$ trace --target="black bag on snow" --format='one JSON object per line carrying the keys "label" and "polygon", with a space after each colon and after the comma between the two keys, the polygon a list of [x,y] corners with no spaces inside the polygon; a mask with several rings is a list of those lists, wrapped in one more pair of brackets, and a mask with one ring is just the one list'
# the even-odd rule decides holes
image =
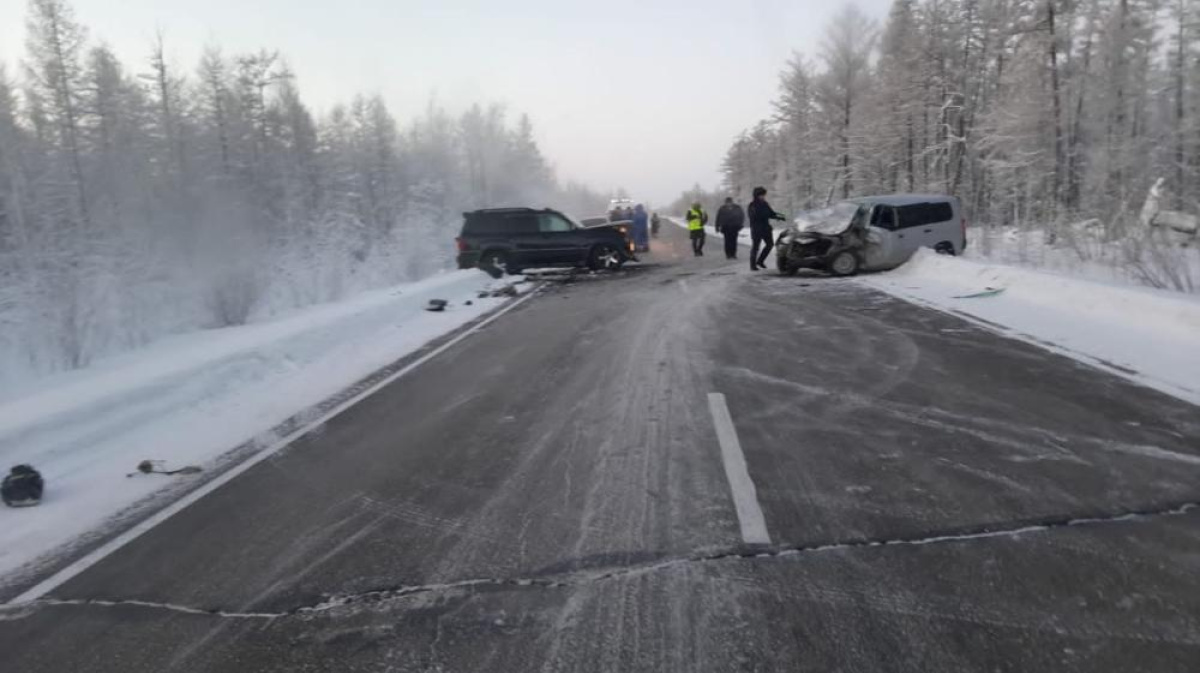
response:
{"label": "black bag on snow", "polygon": [[31,506],[39,504],[42,497],[44,486],[42,476],[30,465],[23,464],[13,467],[0,486],[0,496],[5,504],[11,507]]}

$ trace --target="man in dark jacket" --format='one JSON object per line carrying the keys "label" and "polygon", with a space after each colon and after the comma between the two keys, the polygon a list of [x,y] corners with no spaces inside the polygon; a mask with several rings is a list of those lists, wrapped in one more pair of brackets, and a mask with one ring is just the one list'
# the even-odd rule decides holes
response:
{"label": "man in dark jacket", "polygon": [[727,197],[724,204],[719,208],[716,219],[716,230],[723,234],[725,242],[725,252],[727,259],[733,260],[737,258],[737,239],[745,221],[745,211],[733,201],[732,197]]}
{"label": "man in dark jacket", "polygon": [[[783,215],[775,212],[765,199],[768,190],[760,186],[753,189],[753,200],[747,208],[752,235],[751,270],[755,271],[761,268],[766,268],[764,263],[774,245],[772,220],[787,220]],[[759,254],[760,244],[764,246]]]}

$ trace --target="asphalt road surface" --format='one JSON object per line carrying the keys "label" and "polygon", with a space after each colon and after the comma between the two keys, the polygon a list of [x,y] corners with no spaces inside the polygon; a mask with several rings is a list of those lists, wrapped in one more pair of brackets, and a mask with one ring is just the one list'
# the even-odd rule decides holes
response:
{"label": "asphalt road surface", "polygon": [[145,534],[30,606],[0,609],[0,669],[17,673],[85,671],[621,671],[1180,671],[1200,671],[1200,509],[1200,415],[1195,407],[1039,349],[840,279],[782,277],[725,261],[715,240],[704,258],[691,257],[683,232],[668,224],[642,268],[560,282]]}

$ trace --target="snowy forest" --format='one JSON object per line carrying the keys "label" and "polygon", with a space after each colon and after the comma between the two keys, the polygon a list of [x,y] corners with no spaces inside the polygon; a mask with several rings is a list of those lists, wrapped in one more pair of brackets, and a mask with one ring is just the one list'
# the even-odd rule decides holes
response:
{"label": "snowy forest", "polygon": [[[745,202],[755,184],[769,187],[774,207],[790,214],[850,196],[899,192],[932,192],[958,195],[974,225],[1039,235],[1029,247],[1067,246],[1078,256],[1128,268],[1136,282],[1179,290],[1200,291],[1195,229],[1200,197],[1200,0],[896,0],[881,27],[849,5],[833,21],[811,59],[796,54],[781,74],[773,113],[734,140],[722,164],[725,182],[719,194],[697,188],[685,193],[678,204],[698,198],[709,203],[729,192]],[[1148,193],[1161,180],[1153,212],[1144,212]],[[1183,232],[1152,226],[1168,221]],[[984,235],[978,243],[989,248],[994,237]]]}
{"label": "snowy forest", "polygon": [[379,96],[361,96],[318,117],[303,101],[299,82],[282,55],[271,51],[229,55],[212,46],[189,68],[172,63],[162,37],[147,46],[145,60],[123,65],[101,40],[91,39],[65,0],[30,0],[26,59],[11,68],[0,62],[0,382],[82,366],[99,356],[135,348],[163,335],[236,324],[291,308],[338,299],[353,291],[415,279],[450,267],[462,210],[491,205],[554,205],[571,212],[601,212],[608,198],[577,185],[560,186],[535,141],[529,117],[510,118],[503,106],[479,104],[454,117],[432,102],[420,118],[398,123]]}

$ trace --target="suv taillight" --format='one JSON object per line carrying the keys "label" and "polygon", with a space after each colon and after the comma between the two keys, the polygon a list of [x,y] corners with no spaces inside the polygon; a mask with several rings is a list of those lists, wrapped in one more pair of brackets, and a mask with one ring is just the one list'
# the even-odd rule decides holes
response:
{"label": "suv taillight", "polygon": [[466,240],[461,237],[456,237],[455,239],[458,252],[465,252],[469,250],[469,246]]}

